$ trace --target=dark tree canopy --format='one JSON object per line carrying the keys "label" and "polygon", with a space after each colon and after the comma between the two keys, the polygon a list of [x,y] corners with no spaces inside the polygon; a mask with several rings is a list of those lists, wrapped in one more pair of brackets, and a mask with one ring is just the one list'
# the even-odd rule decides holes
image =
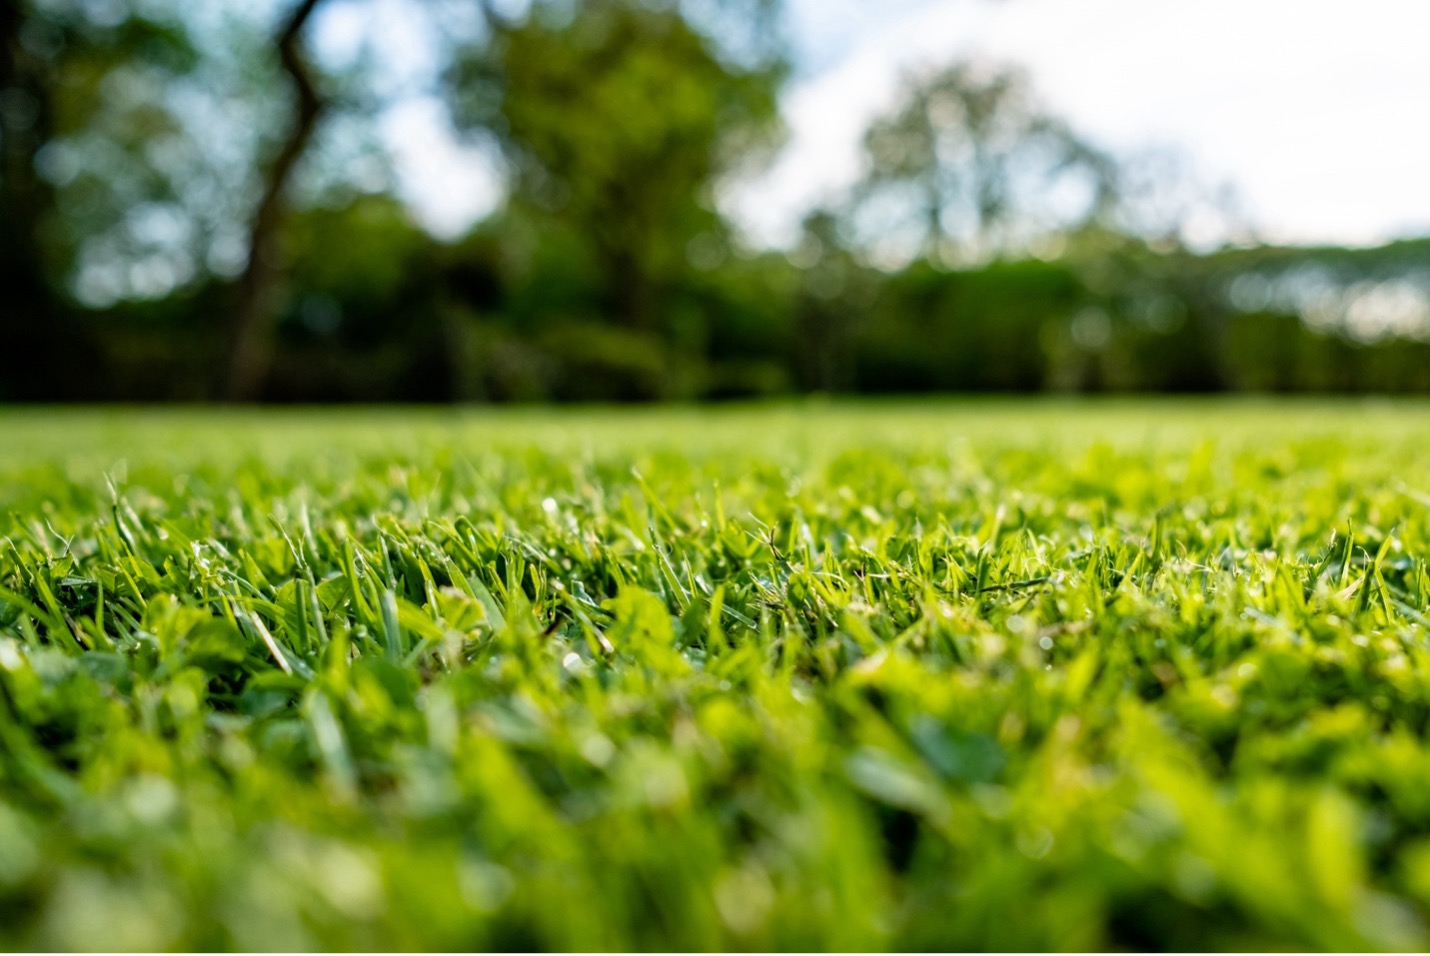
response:
{"label": "dark tree canopy", "polygon": [[462,55],[451,73],[455,115],[464,127],[487,131],[496,138],[511,169],[512,204],[536,215],[568,223],[589,238],[620,320],[636,329],[652,330],[658,325],[659,287],[686,268],[687,246],[703,236],[713,243],[724,243],[724,225],[714,206],[720,181],[767,145],[777,128],[776,92],[781,73],[778,66],[742,67],[727,59],[677,11],[626,0],[589,0],[573,12],[568,5],[540,1],[522,23],[497,22],[488,41]]}

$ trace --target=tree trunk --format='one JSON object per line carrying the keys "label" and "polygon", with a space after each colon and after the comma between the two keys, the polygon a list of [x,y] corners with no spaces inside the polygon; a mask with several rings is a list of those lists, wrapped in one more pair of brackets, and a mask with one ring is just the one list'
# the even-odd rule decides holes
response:
{"label": "tree trunk", "polygon": [[624,249],[614,249],[606,252],[606,278],[610,285],[612,301],[616,311],[616,323],[630,330],[646,333],[660,333],[659,297],[653,281],[634,254]]}
{"label": "tree trunk", "polygon": [[231,342],[225,396],[230,401],[252,401],[260,397],[271,361],[273,332],[281,271],[277,241],[286,210],[285,194],[291,175],[309,143],[324,107],[299,46],[302,31],[321,0],[301,0],[291,13],[277,39],[280,61],[294,88],[298,100],[289,131],[268,170],[264,190],[252,222],[247,265],[238,286],[236,303],[231,318]]}
{"label": "tree trunk", "polygon": [[15,358],[0,380],[0,400],[47,398],[55,391],[53,358],[58,349],[57,328],[64,318],[61,303],[49,278],[40,243],[40,222],[53,203],[52,188],[35,173],[35,156],[49,134],[51,118],[45,66],[23,51],[20,38],[25,19],[18,2],[0,0],[0,297],[0,335],[7,353]]}

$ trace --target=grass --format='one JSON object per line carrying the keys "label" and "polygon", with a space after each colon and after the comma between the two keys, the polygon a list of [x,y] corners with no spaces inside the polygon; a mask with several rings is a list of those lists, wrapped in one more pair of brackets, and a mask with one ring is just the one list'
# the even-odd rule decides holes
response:
{"label": "grass", "polygon": [[776,949],[1425,948],[1430,942],[1430,405],[1123,402],[1104,404],[950,403],[619,412],[0,412],[0,945],[30,949]]}

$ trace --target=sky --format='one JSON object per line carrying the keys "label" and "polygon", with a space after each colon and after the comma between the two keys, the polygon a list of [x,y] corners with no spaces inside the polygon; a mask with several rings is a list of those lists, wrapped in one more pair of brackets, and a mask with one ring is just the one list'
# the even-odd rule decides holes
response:
{"label": "sky", "polygon": [[[789,244],[805,211],[838,195],[861,175],[860,135],[871,119],[896,103],[901,77],[970,56],[1026,68],[1044,105],[1102,147],[1126,156],[1152,148],[1177,151],[1207,186],[1232,186],[1243,217],[1268,242],[1364,245],[1430,232],[1430,3],[1425,0],[1114,0],[790,0],[790,29],[796,52],[796,73],[782,100],[790,141],[772,169],[726,193],[726,208],[754,245]],[[415,95],[386,115],[384,129],[396,152],[402,188],[424,223],[439,235],[455,235],[491,209],[500,199],[500,179],[488,150],[452,138],[437,100]],[[1206,223],[1202,241],[1218,242],[1217,222]],[[329,43],[342,31],[329,26]]]}

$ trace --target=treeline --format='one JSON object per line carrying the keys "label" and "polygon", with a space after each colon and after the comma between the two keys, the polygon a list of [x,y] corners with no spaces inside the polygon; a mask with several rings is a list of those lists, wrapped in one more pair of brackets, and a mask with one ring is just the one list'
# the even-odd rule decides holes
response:
{"label": "treeline", "polygon": [[[733,255],[660,291],[666,307],[650,329],[610,322],[598,270],[570,247],[519,248],[521,230],[494,221],[456,245],[434,243],[388,200],[367,198],[343,210],[302,213],[291,222],[292,269],[263,398],[280,402],[377,401],[647,401],[750,398],[808,393],[887,395],[944,392],[1224,392],[1430,393],[1430,346],[1413,324],[1397,329],[1354,326],[1353,317],[1403,323],[1429,300],[1420,263],[1430,263],[1430,239],[1359,251],[1263,249],[1197,256],[1106,236],[1050,260],[1029,258],[955,270],[919,261],[892,273],[859,264],[847,251],[825,250],[816,262],[778,253]],[[69,376],[51,398],[130,401],[213,400],[224,368],[224,339],[194,317],[224,301],[226,289],[217,286],[162,301],[84,313],[64,341]],[[1314,329],[1305,314],[1327,308]],[[1249,282],[1261,295],[1237,294]]]}
{"label": "treeline", "polygon": [[[1192,181],[1102,152],[1044,109],[1022,73],[987,63],[957,63],[908,77],[899,101],[867,128],[860,181],[809,216],[788,251],[751,249],[721,198],[778,154],[783,129],[778,98],[791,69],[777,0],[532,0],[517,17],[507,4],[406,3],[404,12],[430,28],[431,91],[455,131],[489,146],[502,171],[502,203],[462,239],[441,243],[414,221],[392,169],[391,142],[378,135],[376,118],[401,98],[368,52],[337,62],[310,53],[314,25],[335,4],[294,0],[268,16],[241,2],[20,0],[0,6],[0,340],[6,349],[0,401],[664,401],[820,393],[1103,391],[1430,391],[1430,245],[1419,241],[1366,251],[1241,248],[1198,256],[1181,239],[1188,212],[1217,213]],[[347,0],[346,17],[369,10],[364,0]]]}

